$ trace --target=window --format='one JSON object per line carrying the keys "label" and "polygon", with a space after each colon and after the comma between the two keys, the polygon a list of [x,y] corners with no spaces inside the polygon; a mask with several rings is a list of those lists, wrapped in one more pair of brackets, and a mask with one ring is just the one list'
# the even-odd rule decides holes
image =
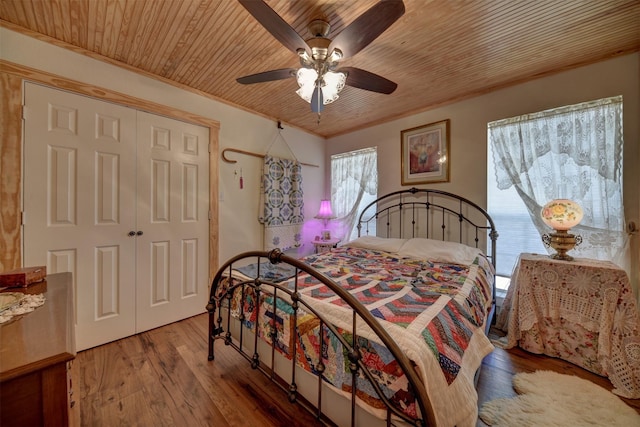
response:
{"label": "window", "polygon": [[[333,232],[344,241],[350,241],[357,237],[356,223],[363,208],[376,199],[378,183],[377,174],[377,147],[363,149],[331,156],[331,197],[334,213],[337,218],[336,222],[340,229]],[[370,227],[369,234],[375,235],[375,230]]]}
{"label": "window", "polygon": [[[488,191],[488,211],[494,221],[499,235],[497,243],[496,268],[498,276],[510,277],[519,255],[524,252],[542,254],[547,252],[540,235],[531,218],[529,212],[514,187],[503,190],[497,188],[495,180],[495,170],[492,159],[493,153],[489,143],[489,152],[488,173],[489,180]],[[503,283],[508,286],[508,281],[497,281],[498,284]]]}
{"label": "window", "polygon": [[586,214],[581,224],[573,228],[571,232],[582,236],[582,243],[570,252],[575,256],[611,260],[623,266],[627,257],[627,237],[624,231],[624,213],[622,201],[622,97],[618,96],[488,123],[488,211],[495,220],[499,235],[497,250],[497,274],[509,277],[520,252],[547,253],[540,236],[551,231],[540,219],[540,209],[547,201],[558,198],[569,198],[579,203]]}

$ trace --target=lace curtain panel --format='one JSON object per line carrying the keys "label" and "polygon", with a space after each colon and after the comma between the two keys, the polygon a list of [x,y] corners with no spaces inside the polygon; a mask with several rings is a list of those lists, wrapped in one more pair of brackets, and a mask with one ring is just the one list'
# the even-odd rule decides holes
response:
{"label": "lace curtain panel", "polygon": [[374,147],[337,155],[331,156],[331,186],[332,192],[331,199],[336,221],[341,229],[337,232],[339,237],[345,240],[349,240],[359,213],[359,207],[365,194],[377,195],[377,148]]}
{"label": "lace curtain panel", "polygon": [[287,249],[301,246],[301,232],[304,221],[304,208],[301,165],[298,161],[265,155],[260,197],[260,213],[259,220],[264,226],[264,250],[270,250],[274,248]]}
{"label": "lace curtain panel", "polygon": [[551,199],[568,198],[580,204],[584,211],[584,217],[580,225],[572,229],[572,233],[582,236],[582,243],[571,251],[572,255],[579,257],[609,260],[628,270],[628,237],[625,231],[625,226],[622,193],[622,96],[609,98],[498,121],[489,124],[489,140],[493,150],[497,184],[499,189],[506,189],[513,186],[527,207],[532,220],[541,235],[552,231],[540,219],[540,208]]}

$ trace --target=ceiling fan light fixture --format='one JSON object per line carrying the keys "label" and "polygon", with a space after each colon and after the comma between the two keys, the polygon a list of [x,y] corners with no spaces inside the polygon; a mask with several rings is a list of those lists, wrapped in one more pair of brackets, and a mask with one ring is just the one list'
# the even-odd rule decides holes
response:
{"label": "ceiling fan light fixture", "polygon": [[238,0],[241,4],[267,31],[285,47],[298,55],[301,68],[296,70],[290,68],[268,71],[235,79],[241,84],[249,84],[281,80],[295,76],[299,88],[296,92],[301,98],[311,104],[311,110],[318,114],[318,124],[324,106],[335,101],[346,84],[353,87],[378,93],[389,94],[395,91],[397,84],[379,75],[354,67],[339,67],[341,59],[352,57],[366,47],[404,14],[405,8],[402,0],[386,0],[378,2],[345,27],[332,39],[327,38],[331,30],[330,24],[325,20],[313,20],[308,27],[312,38],[306,40],[267,4],[267,0]]}
{"label": "ceiling fan light fixture", "polygon": [[325,105],[331,103],[340,97],[338,95],[342,90],[344,88],[347,76],[345,73],[339,72],[329,71],[324,74],[323,79],[324,83],[322,87],[323,96]]}
{"label": "ceiling fan light fixture", "polygon": [[296,92],[302,99],[308,102],[311,102],[311,98],[315,87],[315,82],[317,78],[317,72],[313,69],[304,68],[300,68],[296,73],[296,78],[299,88]]}
{"label": "ceiling fan light fixture", "polygon": [[300,64],[303,67],[308,68],[312,68],[314,65],[314,61],[312,57],[308,54],[306,50],[302,49],[298,49],[297,54],[298,52]]}
{"label": "ceiling fan light fixture", "polygon": [[[322,85],[321,85],[323,105],[327,105],[338,99],[340,91],[344,88],[347,76],[346,73],[329,71],[322,76]],[[318,77],[317,70],[305,68],[300,68],[296,73],[296,78],[299,88],[296,92],[303,100],[310,103],[311,101]]]}
{"label": "ceiling fan light fixture", "polygon": [[332,64],[337,63],[343,56],[342,52],[338,49],[337,48],[333,50],[327,61],[328,62]]}

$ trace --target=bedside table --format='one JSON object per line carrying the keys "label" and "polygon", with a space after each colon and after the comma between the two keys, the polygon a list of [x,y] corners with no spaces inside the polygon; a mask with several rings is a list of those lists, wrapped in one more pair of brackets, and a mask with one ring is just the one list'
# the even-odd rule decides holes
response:
{"label": "bedside table", "polygon": [[333,248],[335,248],[337,245],[341,240],[342,239],[331,239],[327,240],[313,240],[312,242],[315,248],[315,253],[318,254],[326,252]]}
{"label": "bedside table", "polygon": [[497,327],[508,332],[506,348],[518,346],[530,352],[561,358],[597,374],[608,377],[614,387],[614,393],[627,398],[640,398],[640,317],[626,272],[612,262],[578,258],[571,261],[556,260],[544,255],[522,253],[519,258],[512,275],[511,283],[498,319]]}

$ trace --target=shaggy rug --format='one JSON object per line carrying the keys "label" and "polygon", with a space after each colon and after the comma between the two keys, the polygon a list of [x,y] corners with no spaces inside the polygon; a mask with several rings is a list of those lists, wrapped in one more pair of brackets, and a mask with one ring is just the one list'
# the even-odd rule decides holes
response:
{"label": "shaggy rug", "polygon": [[520,373],[513,377],[514,388],[519,395],[513,398],[505,398],[486,402],[480,409],[479,416],[486,424],[497,427],[528,426],[564,427],[587,426],[625,427],[640,426],[640,415],[618,397],[600,386],[575,376],[559,374],[551,371],[537,371],[532,373]]}

